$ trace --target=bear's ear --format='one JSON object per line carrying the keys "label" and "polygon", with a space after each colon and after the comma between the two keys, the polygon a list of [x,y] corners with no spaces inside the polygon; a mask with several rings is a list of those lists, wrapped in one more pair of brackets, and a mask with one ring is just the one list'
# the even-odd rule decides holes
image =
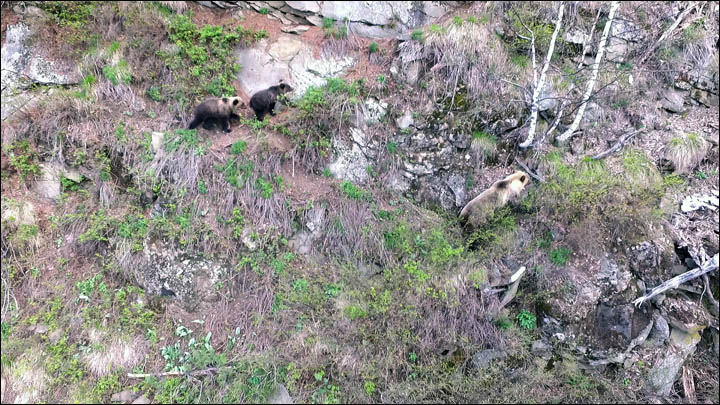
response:
{"label": "bear's ear", "polygon": [[279,85],[279,86],[281,90],[284,90],[286,88],[286,84],[282,83]]}
{"label": "bear's ear", "polygon": [[520,177],[520,181],[523,183],[525,183],[526,179],[526,177],[527,176],[523,175]]}
{"label": "bear's ear", "polygon": [[228,103],[228,99],[227,97],[223,97],[222,100],[223,103]]}
{"label": "bear's ear", "polygon": [[234,98],[233,103],[231,103],[235,106],[239,104],[239,100],[238,98]]}

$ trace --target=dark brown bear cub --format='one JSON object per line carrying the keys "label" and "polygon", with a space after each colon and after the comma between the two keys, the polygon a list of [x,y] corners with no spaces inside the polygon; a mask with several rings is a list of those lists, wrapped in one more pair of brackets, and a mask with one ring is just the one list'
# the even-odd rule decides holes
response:
{"label": "dark brown bear cub", "polygon": [[262,121],[267,113],[270,113],[271,117],[275,115],[274,109],[278,96],[289,92],[293,91],[293,87],[281,82],[279,85],[272,86],[265,90],[259,91],[252,96],[249,104],[255,113],[258,120]]}
{"label": "dark brown bear cub", "polygon": [[189,129],[194,129],[202,123],[204,128],[209,129],[218,120],[226,133],[232,132],[229,126],[229,120],[232,116],[236,116],[235,109],[242,106],[240,97],[224,97],[222,98],[212,98],[205,101],[199,105],[194,109],[194,118],[189,125]]}

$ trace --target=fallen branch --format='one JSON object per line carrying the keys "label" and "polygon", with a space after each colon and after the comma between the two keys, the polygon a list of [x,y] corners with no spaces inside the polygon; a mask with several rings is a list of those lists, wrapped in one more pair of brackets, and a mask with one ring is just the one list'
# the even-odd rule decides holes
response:
{"label": "fallen branch", "polygon": [[[562,1],[560,5],[554,31],[550,43],[545,62],[542,69],[539,80],[536,81],[535,69],[533,69],[535,90],[534,89],[531,107],[530,122],[529,132],[526,140],[519,145],[522,149],[531,146],[534,140],[539,108],[539,103],[538,99],[545,84],[546,75],[554,50],[556,39],[560,30],[565,5]],[[532,47],[533,53],[533,63],[534,61],[534,53],[535,49],[534,44],[534,34],[532,35],[533,41]]]}
{"label": "fallen branch", "polygon": [[621,136],[619,140],[610,148],[592,157],[592,159],[597,160],[602,159],[615,152],[622,148],[626,142],[632,138],[639,133],[643,131],[642,129],[638,130],[632,131]]}
{"label": "fallen branch", "polygon": [[697,5],[697,3],[692,3],[684,10],[679,14],[677,19],[673,23],[661,36],[648,50],[639,61],[637,65],[643,64],[646,59],[651,55],[660,44],[663,41],[667,38],[680,23],[688,13],[694,9]]}
{"label": "fallen branch", "polygon": [[499,311],[511,301],[515,297],[520,281],[526,270],[526,266],[522,266],[511,276],[510,280],[511,284],[508,289],[503,296],[503,297],[497,310]]}
{"label": "fallen branch", "polygon": [[715,254],[711,260],[708,260],[699,267],[679,275],[669,280],[654,288],[647,294],[634,300],[633,304],[638,307],[648,300],[668,290],[676,288],[681,284],[703,275],[718,268],[719,255]]}
{"label": "fallen branch", "polygon": [[515,158],[515,162],[529,175],[541,183],[545,182],[544,178],[534,173],[528,168],[526,164],[525,164],[521,161],[519,159]]}
{"label": "fallen branch", "polygon": [[599,45],[599,49],[593,64],[593,70],[579,109],[575,117],[573,122],[567,130],[557,138],[557,142],[564,142],[568,140],[578,128],[591,95],[597,79],[600,63],[605,52],[610,29],[617,9],[619,6],[619,1],[613,1],[610,7],[607,24],[606,22]]}
{"label": "fallen branch", "polygon": [[707,297],[711,304],[711,312],[715,312],[712,314],[717,317],[720,313],[720,303],[716,300],[710,287],[709,279],[707,274],[703,274],[702,278],[704,283],[705,291],[707,293]]}

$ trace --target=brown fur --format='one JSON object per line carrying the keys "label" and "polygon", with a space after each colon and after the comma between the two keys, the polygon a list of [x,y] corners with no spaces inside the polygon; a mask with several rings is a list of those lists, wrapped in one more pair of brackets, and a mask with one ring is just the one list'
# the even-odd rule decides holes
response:
{"label": "brown fur", "polygon": [[495,208],[502,207],[508,202],[514,199],[523,191],[525,186],[529,183],[529,177],[524,171],[516,171],[516,172],[495,183],[489,188],[473,199],[465,205],[460,214],[460,219],[466,219],[467,224],[475,228],[481,225]]}
{"label": "brown fur", "polygon": [[212,98],[208,99],[199,105],[194,109],[194,118],[190,124],[188,129],[193,129],[204,122],[204,128],[208,128],[209,125],[219,120],[222,127],[225,132],[231,132],[229,125],[229,120],[232,116],[236,116],[235,110],[243,106],[242,100],[238,97],[225,97],[221,98]]}

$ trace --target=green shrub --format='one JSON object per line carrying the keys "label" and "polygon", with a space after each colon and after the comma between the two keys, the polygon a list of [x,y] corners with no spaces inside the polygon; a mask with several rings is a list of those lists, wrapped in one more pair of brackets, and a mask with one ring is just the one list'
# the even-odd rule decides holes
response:
{"label": "green shrub", "polygon": [[423,41],[424,32],[421,30],[414,30],[411,35],[411,39],[416,41],[421,42]]}
{"label": "green shrub", "polygon": [[376,42],[372,42],[369,46],[369,51],[371,54],[374,53],[378,52],[379,48],[378,44]]}
{"label": "green shrub", "polygon": [[341,192],[347,197],[356,200],[365,200],[368,196],[366,191],[359,187],[348,181],[342,181],[339,186]]}
{"label": "green shrub", "polygon": [[560,266],[564,266],[567,262],[572,252],[571,250],[565,247],[560,247],[550,251],[550,261],[554,264]]}
{"label": "green shrub", "polygon": [[529,312],[523,309],[518,313],[517,318],[518,322],[522,328],[527,329],[534,329],[536,326],[536,316]]}

